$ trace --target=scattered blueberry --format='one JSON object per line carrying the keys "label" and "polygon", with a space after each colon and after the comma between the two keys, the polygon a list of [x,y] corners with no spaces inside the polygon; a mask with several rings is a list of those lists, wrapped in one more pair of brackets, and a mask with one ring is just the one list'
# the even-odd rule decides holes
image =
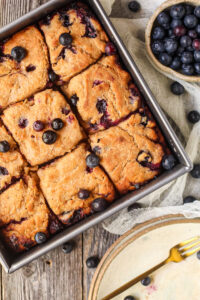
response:
{"label": "scattered blueberry", "polygon": [[64,124],[64,122],[59,118],[57,118],[53,120],[51,124],[52,128],[57,131],[63,128]]}
{"label": "scattered blueberry", "polygon": [[200,39],[196,39],[194,40],[193,41],[192,45],[194,49],[195,50],[199,51],[200,49]]}
{"label": "scattered blueberry", "polygon": [[89,168],[94,168],[98,166],[100,161],[99,157],[93,153],[89,154],[86,158],[86,163]]}
{"label": "scattered blueberry", "polygon": [[58,78],[58,77],[53,70],[50,70],[48,74],[49,78],[49,79],[51,82],[55,82]]}
{"label": "scattered blueberry", "polygon": [[65,254],[67,254],[71,253],[75,246],[75,242],[72,240],[70,241],[69,241],[64,244],[63,243],[62,250]]}
{"label": "scattered blueberry", "polygon": [[154,54],[158,54],[162,52],[164,52],[164,43],[162,41],[158,40],[157,40],[153,42],[152,45],[152,50]]}
{"label": "scattered blueberry", "polygon": [[181,60],[183,64],[189,64],[193,62],[193,54],[190,52],[187,51],[183,52],[183,53],[181,57]]}
{"label": "scattered blueberry", "polygon": [[28,126],[28,120],[25,118],[21,117],[18,122],[18,126],[22,129],[23,129]]}
{"label": "scattered blueberry", "polygon": [[66,47],[67,47],[71,46],[72,42],[72,36],[68,33],[64,33],[60,35],[59,40],[60,44]]}
{"label": "scattered blueberry", "polygon": [[45,127],[45,125],[42,121],[38,120],[34,122],[33,125],[33,129],[38,132],[43,130]]}
{"label": "scattered blueberry", "polygon": [[157,19],[158,23],[162,26],[166,24],[169,24],[170,20],[170,17],[168,13],[166,12],[162,12],[158,15]]}
{"label": "scattered blueberry", "polygon": [[188,119],[190,123],[194,124],[200,121],[200,115],[198,111],[190,111],[187,116]]}
{"label": "scattered blueberry", "polygon": [[182,95],[185,91],[184,86],[179,83],[180,82],[173,82],[170,87],[171,88],[171,92],[176,95]]}
{"label": "scattered blueberry", "polygon": [[100,212],[104,210],[108,207],[108,202],[103,198],[97,198],[92,202],[91,206],[93,211],[96,212]]}
{"label": "scattered blueberry", "polygon": [[195,7],[194,11],[194,15],[198,18],[200,18],[200,6],[196,6],[198,7]]}
{"label": "scattered blueberry", "polygon": [[149,277],[147,277],[143,279],[142,278],[141,283],[142,285],[147,286],[151,283],[151,278]]}
{"label": "scattered blueberry", "polygon": [[33,72],[36,68],[37,67],[31,64],[27,66],[26,69],[27,72]]}
{"label": "scattered blueberry", "polygon": [[48,130],[49,131],[45,131],[43,134],[42,138],[44,143],[47,144],[51,144],[55,143],[57,139],[57,135],[54,131]]}
{"label": "scattered blueberry", "polygon": [[178,5],[173,5],[170,9],[170,16],[174,19],[179,19],[183,18],[183,17],[185,14],[185,7],[181,4],[176,4]]}
{"label": "scattered blueberry", "polygon": [[1,175],[5,176],[9,174],[7,169],[3,167],[0,167],[0,177]]}
{"label": "scattered blueberry", "polygon": [[140,8],[140,3],[139,3],[136,1],[131,1],[130,3],[129,1],[128,7],[131,11],[136,12],[138,12],[139,11],[141,7]]}
{"label": "scattered blueberry", "polygon": [[168,53],[164,52],[162,53],[160,53],[159,58],[159,60],[163,65],[168,66],[171,64],[172,60],[172,58]]}
{"label": "scattered blueberry", "polygon": [[70,100],[73,106],[76,106],[79,99],[76,94],[75,94],[71,96]]}
{"label": "scattered blueberry", "polygon": [[197,26],[198,22],[198,20],[196,16],[191,14],[192,15],[189,15],[185,16],[184,21],[184,25],[185,23],[186,28],[191,29]]}
{"label": "scattered blueberry", "polygon": [[200,63],[195,63],[194,65],[195,71],[199,76],[200,74]]}
{"label": "scattered blueberry", "polygon": [[107,104],[105,100],[103,99],[98,99],[96,106],[97,109],[99,113],[103,113],[106,112],[107,106]]}
{"label": "scattered blueberry", "polygon": [[176,70],[180,69],[181,65],[181,62],[179,57],[174,57],[171,64],[170,63],[170,68],[174,69],[172,70]]}
{"label": "scattered blueberry", "polygon": [[91,256],[93,257],[90,257],[86,260],[86,264],[88,268],[96,268],[99,263],[99,258],[94,256]]}
{"label": "scattered blueberry", "polygon": [[37,232],[39,233],[36,233],[35,238],[36,243],[38,244],[42,244],[42,243],[46,242],[47,238],[45,234],[46,233],[41,232]]}
{"label": "scattered blueberry", "polygon": [[90,191],[89,191],[85,189],[80,189],[80,191],[78,193],[78,197],[81,199],[88,199],[90,195]]}
{"label": "scattered blueberry", "polygon": [[183,24],[181,20],[179,19],[173,19],[171,23],[170,22],[170,27],[173,29],[178,26],[182,26]]}
{"label": "scattered blueberry", "polygon": [[200,164],[195,164],[192,171],[190,173],[193,178],[199,179],[200,177]]}
{"label": "scattered blueberry", "polygon": [[179,26],[175,27],[173,31],[176,37],[184,36],[186,34],[186,30],[184,26]]}
{"label": "scattered blueberry", "polygon": [[191,64],[182,64],[182,73],[188,76],[189,76],[193,75],[195,70],[194,69],[193,65]]}
{"label": "scattered blueberry", "polygon": [[163,27],[158,26],[153,29],[152,38],[155,40],[163,39],[165,35],[165,29],[164,31]]}
{"label": "scattered blueberry", "polygon": [[142,207],[141,205],[142,204],[136,203],[133,204],[128,207],[128,212],[130,212],[136,209],[138,209]]}
{"label": "scattered blueberry", "polygon": [[127,296],[123,299],[126,300],[136,300],[135,297],[128,295],[130,296]]}
{"label": "scattered blueberry", "polygon": [[63,107],[61,110],[62,114],[67,115],[71,112],[70,111],[68,108]]}
{"label": "scattered blueberry", "polygon": [[194,51],[194,59],[196,62],[200,62],[200,51]]}
{"label": "scattered blueberry", "polygon": [[178,42],[174,39],[170,38],[166,38],[164,44],[165,51],[169,53],[170,54],[174,53],[177,49],[178,47]]}
{"label": "scattered blueberry", "polygon": [[192,40],[189,36],[185,35],[181,37],[180,40],[180,45],[185,48],[191,46],[192,44]]}
{"label": "scattered blueberry", "polygon": [[162,167],[166,170],[171,170],[176,164],[176,160],[174,156],[170,154],[171,155],[165,155],[162,160]]}
{"label": "scattered blueberry", "polygon": [[11,55],[15,61],[16,60],[18,62],[20,62],[26,57],[27,53],[26,49],[22,48],[24,47],[17,46],[15,47],[11,50]]}
{"label": "scattered blueberry", "polygon": [[10,146],[8,142],[6,141],[1,141],[0,144],[0,151],[1,153],[5,153],[9,151],[10,150]]}
{"label": "scattered blueberry", "polygon": [[117,52],[116,48],[112,42],[108,42],[106,45],[105,50],[106,55],[111,56],[111,55],[115,55]]}
{"label": "scattered blueberry", "polygon": [[168,37],[175,38],[174,30],[171,28],[168,30]]}
{"label": "scattered blueberry", "polygon": [[189,30],[188,32],[188,36],[193,39],[196,39],[198,36],[196,31],[194,30]]}
{"label": "scattered blueberry", "polygon": [[191,203],[195,201],[196,199],[192,196],[188,196],[184,198],[183,201],[184,204]]}

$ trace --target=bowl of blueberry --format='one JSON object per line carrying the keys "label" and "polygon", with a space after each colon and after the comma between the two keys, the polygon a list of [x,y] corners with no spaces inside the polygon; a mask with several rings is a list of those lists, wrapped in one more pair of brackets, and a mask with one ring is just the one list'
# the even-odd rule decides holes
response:
{"label": "bowl of blueberry", "polygon": [[180,79],[191,82],[200,82],[200,0],[168,0],[161,5],[155,12],[149,21],[146,29],[145,36],[147,50],[151,61],[155,66],[158,69],[164,72],[175,76]]}

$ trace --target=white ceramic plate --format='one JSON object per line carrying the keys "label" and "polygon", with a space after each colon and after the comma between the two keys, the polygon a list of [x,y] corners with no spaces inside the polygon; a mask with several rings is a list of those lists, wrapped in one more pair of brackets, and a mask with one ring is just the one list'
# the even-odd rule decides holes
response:
{"label": "white ceramic plate", "polygon": [[[115,289],[162,261],[168,257],[169,249],[178,243],[200,234],[200,219],[190,220],[180,216],[168,216],[156,219],[150,221],[135,227],[125,235],[115,242],[105,255],[95,273],[91,286],[88,300],[99,300]],[[170,263],[159,270],[152,274],[152,281],[150,285],[146,287],[139,283],[112,299],[117,300],[123,300],[125,296],[130,295],[134,296],[138,300],[200,300],[200,260],[198,260],[196,254],[181,263]]]}

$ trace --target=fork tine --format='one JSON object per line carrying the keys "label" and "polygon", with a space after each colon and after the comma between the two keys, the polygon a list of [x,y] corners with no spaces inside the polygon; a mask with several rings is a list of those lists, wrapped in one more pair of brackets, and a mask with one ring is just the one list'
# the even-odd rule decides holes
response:
{"label": "fork tine", "polygon": [[196,237],[189,239],[176,245],[175,247],[179,247],[179,248],[191,243],[192,242],[196,240],[200,239],[199,235],[198,237],[197,235]]}
{"label": "fork tine", "polygon": [[188,246],[180,249],[178,250],[182,253],[198,245],[200,245],[200,239],[198,242],[192,243]]}
{"label": "fork tine", "polygon": [[193,250],[184,254],[183,255],[184,258],[188,257],[194,254],[200,250],[200,247],[196,248]]}

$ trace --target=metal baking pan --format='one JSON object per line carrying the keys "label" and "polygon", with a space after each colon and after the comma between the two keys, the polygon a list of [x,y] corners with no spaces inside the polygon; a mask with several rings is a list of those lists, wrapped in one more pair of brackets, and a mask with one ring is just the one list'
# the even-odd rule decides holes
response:
{"label": "metal baking pan", "polygon": [[[158,104],[130,55],[124,45],[98,0],[89,0],[87,1],[99,19],[108,35],[117,47],[122,60],[137,84],[160,127],[168,143],[175,154],[179,162],[177,166],[171,171],[165,172],[156,179],[142,187],[141,189],[132,192],[115,201],[108,209],[101,213],[93,215],[66,229],[49,239],[45,244],[37,246],[22,254],[15,256],[8,253],[8,252],[0,242],[0,262],[7,273],[11,273],[22,267],[33,260],[73,238],[87,229],[102,221],[120,210],[132,204],[143,197],[180,176],[188,172],[192,169],[192,164],[164,114]],[[0,29],[0,41],[27,26],[36,22],[47,14],[60,7],[64,6],[73,0],[52,0],[27,14],[8,25]]]}

